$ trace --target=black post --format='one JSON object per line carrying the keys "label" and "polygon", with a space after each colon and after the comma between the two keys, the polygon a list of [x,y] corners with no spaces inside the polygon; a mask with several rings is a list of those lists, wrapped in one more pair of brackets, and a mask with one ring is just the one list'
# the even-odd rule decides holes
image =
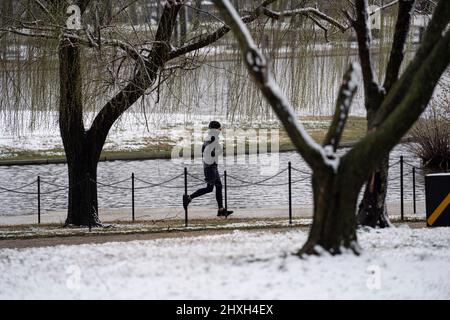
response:
{"label": "black post", "polygon": [[412,169],[413,183],[413,211],[415,215],[416,213],[416,192],[415,175],[415,168],[414,165]]}
{"label": "black post", "polygon": [[[91,173],[87,172],[86,177],[87,181],[88,195],[91,195],[91,183],[90,174]],[[88,224],[89,232],[91,232],[91,222],[92,214],[92,210],[93,209],[89,210]],[[88,205],[90,205],[89,197],[88,199],[87,197]]]}
{"label": "black post", "polygon": [[135,176],[133,171],[131,178],[132,180],[132,220],[134,223],[135,219]]}
{"label": "black post", "polygon": [[[184,182],[185,192],[185,196],[189,195],[188,194],[187,187],[187,169],[185,166],[184,171]],[[188,210],[186,206],[185,213],[185,227],[188,227]]]}
{"label": "black post", "polygon": [[404,218],[404,198],[403,181],[403,162],[404,164],[403,156],[400,156],[400,186],[401,208],[401,219],[403,222]]}
{"label": "black post", "polygon": [[37,181],[38,197],[38,224],[42,223],[41,222],[41,195],[40,180],[40,176],[38,176]]}
{"label": "black post", "polygon": [[291,177],[291,162],[288,162],[288,181],[289,203],[289,223],[291,226],[292,222],[292,194]]}
{"label": "black post", "polygon": [[[225,212],[227,212],[227,207],[228,209],[227,204],[227,172],[225,169],[224,174],[224,186],[225,202]],[[227,214],[225,217],[227,218]]]}

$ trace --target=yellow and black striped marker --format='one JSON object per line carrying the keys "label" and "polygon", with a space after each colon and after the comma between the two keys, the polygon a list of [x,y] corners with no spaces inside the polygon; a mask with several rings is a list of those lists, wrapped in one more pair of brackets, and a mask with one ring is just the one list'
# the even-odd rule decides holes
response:
{"label": "yellow and black striped marker", "polygon": [[432,227],[441,227],[450,226],[450,173],[436,173],[432,174],[425,175],[426,210],[426,218],[427,226]]}
{"label": "yellow and black striped marker", "polygon": [[445,198],[443,200],[437,207],[433,212],[427,219],[427,224],[432,227],[435,222],[443,213],[449,205],[450,203],[450,191]]}

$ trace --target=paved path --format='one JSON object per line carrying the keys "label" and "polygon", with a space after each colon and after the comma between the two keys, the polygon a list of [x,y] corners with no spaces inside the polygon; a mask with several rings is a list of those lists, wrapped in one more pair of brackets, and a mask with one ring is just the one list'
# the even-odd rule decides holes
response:
{"label": "paved path", "polygon": [[[235,230],[219,230],[210,229],[206,230],[184,231],[159,232],[153,233],[115,234],[74,236],[66,237],[54,237],[25,239],[12,239],[0,240],[0,249],[9,248],[15,248],[17,249],[35,247],[44,247],[62,245],[98,244],[112,242],[118,242],[139,241],[160,239],[193,237],[217,235],[232,233]],[[292,230],[292,227],[281,227],[277,228],[267,228],[255,230],[247,230],[244,232],[259,232],[263,231],[268,232],[284,232],[282,231]],[[307,231],[309,227],[303,227],[296,226],[293,228],[299,228]]]}

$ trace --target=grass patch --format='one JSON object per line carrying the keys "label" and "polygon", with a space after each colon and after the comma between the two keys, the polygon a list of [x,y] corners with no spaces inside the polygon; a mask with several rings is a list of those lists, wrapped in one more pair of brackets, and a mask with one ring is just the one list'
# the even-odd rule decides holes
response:
{"label": "grass patch", "polygon": [[[305,129],[317,143],[321,144],[325,137],[326,136],[331,119],[330,117],[307,117],[306,119],[300,118],[304,124]],[[360,139],[365,136],[367,128],[367,120],[362,117],[350,117],[348,119],[342,136],[341,143],[347,143],[359,140]],[[285,131],[281,129],[280,134],[280,150],[284,151],[291,150],[295,149],[290,139]]]}

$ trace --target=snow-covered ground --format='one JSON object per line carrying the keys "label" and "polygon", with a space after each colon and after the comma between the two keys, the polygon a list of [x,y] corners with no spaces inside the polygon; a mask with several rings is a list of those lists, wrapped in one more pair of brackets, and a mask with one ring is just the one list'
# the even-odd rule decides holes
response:
{"label": "snow-covered ground", "polygon": [[276,233],[235,231],[229,234],[221,235],[115,243],[40,248],[16,250],[12,249],[0,249],[0,299],[38,298],[61,299],[80,298],[91,299],[140,298],[151,299],[410,299],[450,299],[450,233],[448,228],[416,229],[402,226],[397,228],[359,232],[360,243],[364,249],[362,256],[357,257],[350,253],[336,256],[309,257],[303,260],[289,254],[301,247],[307,236],[305,232],[294,230]]}

